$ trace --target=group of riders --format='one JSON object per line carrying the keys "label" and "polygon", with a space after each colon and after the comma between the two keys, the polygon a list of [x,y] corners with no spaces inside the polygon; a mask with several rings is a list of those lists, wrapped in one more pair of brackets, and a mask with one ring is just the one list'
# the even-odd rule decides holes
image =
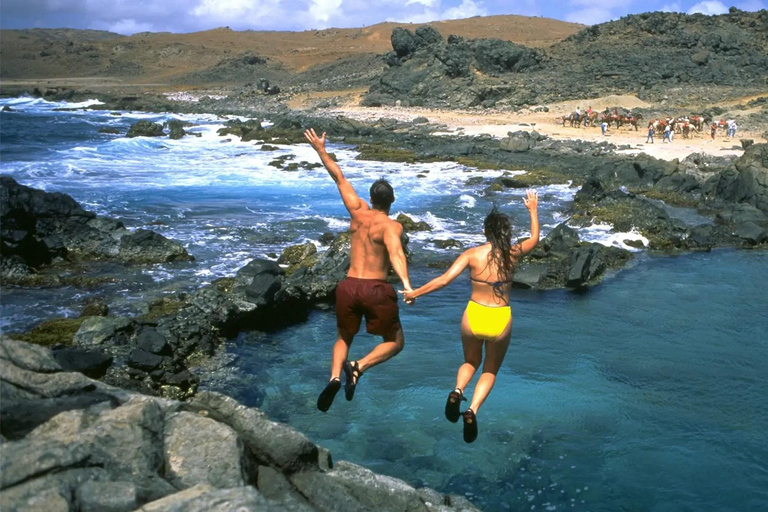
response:
{"label": "group of riders", "polygon": [[[653,129],[655,133],[663,133],[667,131],[688,138],[698,133],[704,133],[706,128],[710,128],[710,134],[713,140],[718,129],[725,130],[728,137],[734,137],[738,127],[735,120],[720,120],[709,123],[702,115],[692,115],[688,116],[669,117],[648,120],[647,129]],[[569,122],[571,127],[588,127],[601,125],[604,133],[607,127],[615,126],[617,130],[622,126],[634,127],[637,132],[638,124],[643,118],[641,114],[635,114],[630,110],[620,113],[617,107],[612,109],[607,108],[601,112],[595,111],[590,107],[582,111],[579,107],[570,114],[561,117],[563,125]]]}

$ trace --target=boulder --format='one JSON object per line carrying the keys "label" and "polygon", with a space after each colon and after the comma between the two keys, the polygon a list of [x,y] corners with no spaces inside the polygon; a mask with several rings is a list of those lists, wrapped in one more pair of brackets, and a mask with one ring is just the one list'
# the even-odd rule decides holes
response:
{"label": "boulder", "polygon": [[756,245],[768,242],[768,230],[764,229],[753,222],[743,222],[733,228],[733,235],[744,241],[748,245]]}
{"label": "boulder", "polygon": [[178,244],[155,232],[150,230],[138,229],[133,233],[125,235],[120,238],[119,253],[119,258],[130,263],[150,263],[193,260],[195,259],[188,254],[186,250]]}
{"label": "boulder", "polygon": [[77,489],[75,497],[79,512],[131,512],[137,508],[137,493],[135,485],[129,481],[108,482],[96,481],[91,480],[83,483]]}
{"label": "boulder", "polygon": [[153,137],[163,136],[163,126],[160,124],[152,122],[148,120],[140,120],[132,125],[125,136],[130,138],[142,136]]}
{"label": "boulder", "polygon": [[133,328],[133,320],[123,317],[87,317],[82,323],[79,329],[74,336],[74,343],[83,347],[90,347],[100,345],[106,341],[111,339],[120,332],[130,332]]}
{"label": "boulder", "polygon": [[134,512],[220,512],[243,511],[276,512],[290,512],[288,508],[265,498],[254,488],[250,486],[238,487],[230,489],[216,489],[210,486],[201,484],[149,503]]}
{"label": "boulder", "polygon": [[302,434],[289,426],[273,422],[257,409],[243,406],[230,397],[212,392],[199,392],[189,403],[188,407],[195,412],[205,411],[209,417],[230,427],[238,434],[261,464],[275,467],[286,473],[315,469],[319,467],[319,448]]}
{"label": "boulder", "polygon": [[76,347],[67,347],[53,350],[53,355],[56,360],[64,371],[81,373],[92,379],[99,379],[104,376],[111,365],[113,361],[113,357],[98,350],[89,350]]}
{"label": "boulder", "polygon": [[200,415],[187,412],[178,412],[166,418],[164,436],[165,476],[175,487],[182,489],[200,484],[208,484],[218,488],[240,487],[249,483],[253,479],[247,474],[248,466],[243,442],[231,427]]}
{"label": "boulder", "polygon": [[423,221],[415,222],[413,219],[406,215],[401,213],[397,216],[396,221],[401,224],[405,233],[417,232],[424,231],[430,231],[432,230],[431,226],[427,223]]}
{"label": "boulder", "polygon": [[277,261],[278,264],[294,265],[298,264],[307,258],[313,255],[318,251],[316,247],[311,241],[303,244],[291,246],[283,250]]}
{"label": "boulder", "polygon": [[409,30],[399,27],[395,27],[392,32],[391,37],[391,41],[393,49],[398,57],[406,57],[412,54],[418,46],[418,42],[416,36]]}

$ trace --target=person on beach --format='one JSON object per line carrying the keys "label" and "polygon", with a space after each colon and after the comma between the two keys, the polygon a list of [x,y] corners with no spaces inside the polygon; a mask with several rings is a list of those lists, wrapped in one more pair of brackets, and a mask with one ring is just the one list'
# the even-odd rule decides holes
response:
{"label": "person on beach", "polygon": [[[455,389],[449,393],[445,408],[445,417],[454,424],[463,415],[463,436],[465,442],[472,443],[478,436],[477,413],[489,394],[495,382],[496,376],[506,354],[510,342],[512,315],[509,296],[515,269],[521,257],[529,253],[539,242],[538,197],[536,190],[528,190],[523,201],[530,214],[531,237],[512,246],[512,231],[510,219],[494,207],[484,220],[484,233],[488,242],[462,253],[445,273],[413,291],[403,291],[405,302],[412,302],[417,298],[435,291],[449,284],[468,267],[472,287],[471,296],[462,318],[460,330],[464,356],[464,361],[457,373]],[[482,373],[476,385],[469,408],[460,413],[460,402],[465,400],[463,392],[482,363]],[[483,346],[485,350],[485,359],[483,362]]]}
{"label": "person on beach", "polygon": [[606,135],[606,131],[608,127],[608,123],[605,121],[604,120],[601,124],[602,135],[604,136]]}
{"label": "person on beach", "polygon": [[651,122],[648,127],[648,133],[647,138],[645,142],[648,143],[654,143],[654,127],[653,122]]}
{"label": "person on beach", "polygon": [[713,140],[714,142],[716,135],[718,126],[716,122],[713,122],[711,125],[711,140]]}
{"label": "person on beach", "polygon": [[[402,225],[388,217],[391,205],[395,199],[392,187],[385,179],[376,180],[370,188],[371,207],[359,197],[336,163],[325,150],[326,133],[319,138],[313,128],[304,131],[305,138],[318,154],[326,169],[337,185],[343,202],[350,215],[350,267],[346,278],[338,284],[335,294],[336,298],[337,338],[333,349],[330,380],[317,399],[317,408],[324,412],[328,410],[341,386],[340,376],[343,369],[345,376],[345,395],[347,400],[352,400],[358,381],[365,371],[391,358],[400,352],[404,345],[404,337],[399,317],[398,300],[394,289],[386,280],[391,267],[395,271],[407,292],[412,291],[408,275],[405,253],[401,244]],[[383,340],[367,356],[355,361],[347,360],[349,349],[360,327],[363,316],[366,320],[366,329],[368,333],[382,336]]]}
{"label": "person on beach", "polygon": [[669,124],[667,124],[664,129],[662,143],[671,142],[670,136],[671,130],[671,128]]}

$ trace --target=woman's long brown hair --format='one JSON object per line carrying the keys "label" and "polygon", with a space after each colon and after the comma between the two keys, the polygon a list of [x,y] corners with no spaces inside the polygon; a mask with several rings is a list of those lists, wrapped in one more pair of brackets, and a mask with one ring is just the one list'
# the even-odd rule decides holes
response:
{"label": "woman's long brown hair", "polygon": [[508,216],[500,212],[495,205],[486,217],[484,223],[484,228],[486,237],[491,244],[491,250],[488,256],[488,265],[497,270],[499,281],[511,281],[520,255],[512,255],[512,233],[511,222]]}

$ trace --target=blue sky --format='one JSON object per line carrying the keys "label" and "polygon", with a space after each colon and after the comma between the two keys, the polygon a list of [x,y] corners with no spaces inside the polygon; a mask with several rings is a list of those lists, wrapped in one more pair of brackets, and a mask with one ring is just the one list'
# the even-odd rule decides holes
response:
{"label": "blue sky", "polygon": [[512,1],[490,0],[0,0],[0,27],[5,28],[56,28],[61,27],[99,29],[125,34],[147,31],[191,32],[226,26],[236,30],[300,30],[330,28],[361,27],[385,21],[420,22],[502,14],[540,16],[587,24],[600,23],[629,14],[659,10],[692,13],[718,14],[726,12],[731,5],[744,10],[753,11],[768,8],[768,0],[738,0],[727,4],[717,0],[682,0],[666,2],[659,0],[524,0]]}

